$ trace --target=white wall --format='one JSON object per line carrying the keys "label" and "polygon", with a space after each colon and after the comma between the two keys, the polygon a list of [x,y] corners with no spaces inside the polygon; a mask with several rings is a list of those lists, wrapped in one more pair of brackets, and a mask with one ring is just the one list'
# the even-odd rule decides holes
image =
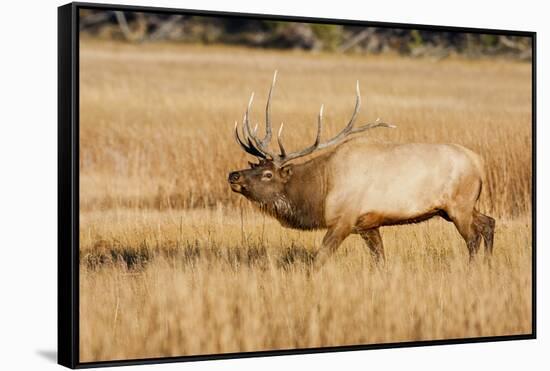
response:
{"label": "white wall", "polygon": [[[57,1],[30,1],[3,2],[0,14],[0,87],[2,94],[0,109],[0,245],[2,251],[0,258],[0,368],[7,370],[44,370],[56,367],[53,360],[56,344],[56,160],[57,154],[56,131],[57,6],[64,3]],[[422,1],[306,1],[282,0],[265,2],[245,0],[159,1],[118,1],[118,3],[213,10],[429,24],[527,30],[538,31],[538,190],[538,257],[539,339],[535,341],[505,342],[323,354],[133,367],[128,369],[256,370],[303,369],[388,369],[407,368],[427,370],[466,370],[483,368],[504,370],[543,369],[544,349],[550,349],[547,318],[548,306],[548,275],[549,254],[545,250],[549,241],[548,220],[543,213],[549,208],[547,192],[550,186],[545,164],[550,161],[549,131],[544,124],[549,115],[543,104],[549,83],[547,73],[542,67],[549,64],[549,28],[543,1],[485,1],[457,0],[448,3],[440,0]]]}

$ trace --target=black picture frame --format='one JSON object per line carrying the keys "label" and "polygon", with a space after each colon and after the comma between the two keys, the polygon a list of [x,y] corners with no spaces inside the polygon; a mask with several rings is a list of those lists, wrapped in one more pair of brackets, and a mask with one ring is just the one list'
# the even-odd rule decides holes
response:
{"label": "black picture frame", "polygon": [[[534,339],[536,338],[536,225],[536,32],[478,28],[471,28],[334,19],[210,11],[75,2],[58,7],[58,363],[69,368],[81,368],[191,361],[298,354],[391,348]],[[91,362],[79,362],[79,20],[78,13],[80,9],[96,9],[211,16],[232,17],[348,25],[368,26],[453,32],[463,32],[520,36],[531,38],[533,50],[532,62],[532,221],[532,332],[529,334],[419,341],[331,347],[201,355]]]}

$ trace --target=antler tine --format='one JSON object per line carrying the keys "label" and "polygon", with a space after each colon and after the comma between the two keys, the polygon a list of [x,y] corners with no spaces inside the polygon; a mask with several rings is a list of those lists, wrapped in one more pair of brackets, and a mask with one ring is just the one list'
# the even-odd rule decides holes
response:
{"label": "antler tine", "polygon": [[[356,98],[354,110],[352,115],[347,125],[333,138],[327,142],[319,145],[318,146],[319,149],[325,148],[333,144],[338,142],[354,131],[353,126],[358,114],[361,103],[360,90],[359,86],[359,82],[357,79],[356,84]],[[322,109],[320,115],[320,121],[322,118]],[[319,123],[319,127],[321,127],[321,123]]]}
{"label": "antler tine", "polygon": [[[252,93],[244,116],[243,123],[243,131],[245,131],[248,142],[250,147],[255,147],[256,150],[263,153],[265,157],[269,156],[271,159],[275,159],[278,157],[267,148],[271,139],[271,124],[269,124],[268,129],[266,127],[266,131],[270,134],[267,137],[268,141],[261,140],[256,136],[257,128],[251,130],[249,121],[250,111],[254,96],[254,93]],[[271,90],[270,93],[271,96]]]}
{"label": "antler tine", "polygon": [[356,84],[356,100],[354,110],[349,122],[348,122],[347,126],[336,136],[345,135],[349,132],[352,131],[354,123],[357,117],[361,103],[359,84],[359,82],[357,79]]}
{"label": "antler tine", "polygon": [[243,138],[248,144],[246,144],[250,147],[255,147],[252,142],[251,140],[251,136],[250,129],[248,122],[247,113],[245,113],[245,114],[243,117],[243,122],[242,126]]}
{"label": "antler tine", "polygon": [[375,128],[377,127],[396,128],[396,125],[391,124],[383,122],[382,121],[381,123],[379,118],[373,123],[367,124],[357,128],[354,128],[349,134],[353,134],[365,131],[369,129]]}
{"label": "antler tine", "polygon": [[243,150],[251,155],[265,159],[266,157],[265,155],[252,145],[249,139],[247,140],[249,144],[249,145],[245,144],[241,138],[240,137],[238,130],[238,124],[236,120],[235,122],[234,135],[237,143],[240,145]]}
{"label": "antler tine", "polygon": [[312,153],[319,148],[319,146],[322,130],[322,121],[324,105],[321,105],[318,118],[318,128],[316,138],[314,143],[309,147],[301,151],[295,152],[287,155],[282,142],[281,136],[283,125],[282,123],[278,134],[278,140],[279,146],[281,150],[281,154],[278,159],[281,165],[293,159],[305,156]]}
{"label": "antler tine", "polygon": [[263,158],[267,158],[268,156],[272,159],[276,159],[278,157],[267,149],[267,145],[266,145],[256,137],[257,129],[257,125],[253,131],[250,127],[249,116],[250,118],[250,110],[253,102],[254,96],[254,91],[251,95],[243,119],[243,135],[244,139],[248,142],[247,148],[250,148],[248,152],[252,154],[250,151],[252,151],[255,153],[261,153]]}
{"label": "antler tine", "polygon": [[249,141],[251,136],[251,132],[249,124],[249,114],[251,106],[253,102],[254,96],[254,92],[252,92],[243,119],[243,131],[245,131]]}
{"label": "antler tine", "polygon": [[319,114],[318,117],[318,127],[316,139],[314,145],[316,147],[319,145],[321,137],[322,127],[322,122],[324,106],[323,103],[320,108]]}
{"label": "antler tine", "polygon": [[255,153],[262,153],[264,159],[269,155],[273,159],[273,154],[265,149],[258,140],[256,136],[257,125],[254,130],[251,129],[249,121],[250,111],[253,102],[254,96],[254,92],[252,92],[246,111],[243,118],[243,134],[244,138],[248,143],[248,147],[252,149]]}
{"label": "antler tine", "polygon": [[238,124],[236,120],[235,119],[234,133],[234,137],[238,145],[239,144],[244,150],[246,146],[245,146],[240,137],[238,131]]}
{"label": "antler tine", "polygon": [[275,69],[272,81],[268,95],[266,106],[266,133],[263,139],[261,140],[262,146],[266,146],[270,143],[272,136],[271,113],[271,100],[273,91],[276,83],[277,75],[278,71],[276,70]]}
{"label": "antler tine", "polygon": [[378,125],[390,128],[397,128],[397,126],[396,125],[387,123],[381,122],[381,118],[379,117],[375,120],[375,124],[380,124]]}
{"label": "antler tine", "polygon": [[[331,145],[341,140],[354,131],[354,127],[353,126],[356,119],[358,115],[361,103],[359,84],[359,82],[357,79],[356,86],[356,98],[354,110],[352,115],[347,125],[333,138],[329,142],[321,144],[319,148],[325,148],[329,145]],[[319,124],[318,139],[320,139],[320,130],[322,123],[321,124],[322,116],[322,106],[321,108],[319,119]],[[320,142],[316,142],[317,144]]]}
{"label": "antler tine", "polygon": [[283,128],[284,123],[281,123],[278,133],[277,139],[280,150],[280,157],[282,158],[286,157],[286,152],[284,146],[282,142],[282,138],[281,136]]}

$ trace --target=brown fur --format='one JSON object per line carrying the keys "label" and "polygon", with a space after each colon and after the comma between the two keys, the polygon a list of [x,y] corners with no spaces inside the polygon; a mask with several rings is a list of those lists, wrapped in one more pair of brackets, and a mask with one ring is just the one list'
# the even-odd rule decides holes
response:
{"label": "brown fur", "polygon": [[305,163],[293,166],[293,176],[287,183],[285,187],[285,192],[290,202],[294,206],[292,215],[284,215],[278,214],[273,216],[280,220],[284,220],[288,222],[287,226],[297,229],[309,230],[326,228],[325,217],[324,218],[325,210],[326,187],[327,183],[323,164],[325,159],[321,157]]}

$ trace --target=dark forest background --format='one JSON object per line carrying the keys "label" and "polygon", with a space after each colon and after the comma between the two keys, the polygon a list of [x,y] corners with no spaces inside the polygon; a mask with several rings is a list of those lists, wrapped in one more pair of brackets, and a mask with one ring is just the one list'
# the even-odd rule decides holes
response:
{"label": "dark forest background", "polygon": [[118,40],[134,43],[164,41],[211,44],[230,44],[262,48],[291,49],[345,53],[395,53],[413,57],[428,56],[438,58],[443,58],[453,55],[459,55],[470,58],[497,56],[513,59],[530,61],[532,57],[531,39],[527,37],[500,35],[431,31],[412,29],[349,26],[249,19],[171,14],[158,14],[114,11],[80,10],[80,30],[82,36]]}

